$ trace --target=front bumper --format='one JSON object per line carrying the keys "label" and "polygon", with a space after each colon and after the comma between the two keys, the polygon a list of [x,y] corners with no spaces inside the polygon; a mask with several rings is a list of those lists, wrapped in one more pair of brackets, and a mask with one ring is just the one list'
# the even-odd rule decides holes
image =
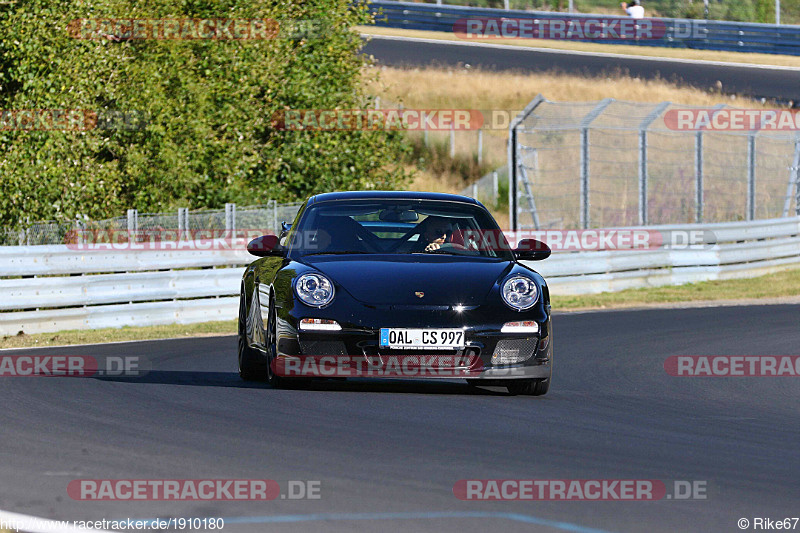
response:
{"label": "front bumper", "polygon": [[[448,308],[419,310],[369,309],[368,317],[360,318],[351,313],[348,322],[338,318],[334,310],[315,309],[299,306],[278,313],[277,362],[279,368],[299,370],[297,377],[308,374],[320,377],[368,377],[434,379],[504,380],[513,379],[545,379],[551,376],[553,353],[552,331],[549,306],[540,304],[528,311],[519,314],[504,307],[468,309],[457,313]],[[465,332],[465,348],[458,350],[387,349],[379,345],[379,330],[386,327],[405,328],[462,328]],[[302,318],[320,318],[334,320],[342,327],[342,331],[311,331],[298,329]],[[503,323],[522,320],[535,321],[538,325],[538,333],[501,333]],[[518,358],[518,362],[507,364],[498,363],[499,356]]]}

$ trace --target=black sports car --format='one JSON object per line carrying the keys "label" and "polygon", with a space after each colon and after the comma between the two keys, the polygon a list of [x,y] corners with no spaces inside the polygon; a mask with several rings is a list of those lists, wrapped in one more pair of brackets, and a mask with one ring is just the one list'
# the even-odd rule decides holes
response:
{"label": "black sports car", "polygon": [[553,347],[549,294],[544,278],[520,261],[548,258],[551,249],[537,240],[522,240],[513,251],[494,219],[482,204],[471,198],[448,194],[397,192],[344,192],[315,195],[302,205],[292,226],[285,225],[282,234],[261,236],[248,243],[250,253],[261,257],[246,268],[241,285],[238,352],[239,373],[244,380],[266,379],[275,387],[287,386],[312,377],[334,378],[361,377],[462,378],[473,384],[506,387],[511,394],[546,394],[552,377]]}

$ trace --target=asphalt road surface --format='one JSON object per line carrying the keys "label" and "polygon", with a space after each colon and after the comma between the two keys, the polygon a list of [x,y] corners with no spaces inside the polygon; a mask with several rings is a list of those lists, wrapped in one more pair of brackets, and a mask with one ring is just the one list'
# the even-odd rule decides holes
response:
{"label": "asphalt road surface", "polygon": [[[722,91],[727,94],[740,94],[751,97],[775,99],[781,102],[800,102],[800,69],[761,66],[753,67],[721,64],[709,62],[675,61],[625,55],[577,53],[573,52],[541,49],[533,50],[512,46],[477,46],[471,43],[377,37],[372,37],[363,49],[364,54],[372,54],[380,65],[403,67],[420,67],[430,65],[461,67],[465,65],[495,71],[515,70],[523,72],[556,71],[573,74],[595,76],[610,73],[621,73],[646,79],[660,78],[705,89],[718,87],[718,82],[722,83]],[[625,94],[619,94],[617,99],[625,99]]]}
{"label": "asphalt road surface", "polygon": [[[800,305],[773,306],[604,312],[555,316],[555,379],[549,394],[543,397],[512,397],[499,390],[472,389],[462,382],[380,381],[319,382],[303,390],[272,390],[268,385],[243,383],[235,372],[236,337],[215,337],[0,352],[0,356],[38,354],[139,356],[149,359],[153,371],[141,378],[0,378],[0,510],[72,520],[172,517],[225,517],[225,531],[423,531],[484,532],[488,530],[519,531],[627,532],[738,531],[737,519],[797,517],[800,513],[800,419],[800,377],[690,378],[668,376],[663,365],[669,355],[800,355]],[[320,481],[320,499],[259,502],[75,501],[67,494],[67,484],[74,479],[205,479],[275,479],[285,494],[290,481]],[[662,479],[670,490],[676,480],[706,482],[707,499],[644,501],[462,501],[454,497],[453,485],[462,479]]]}

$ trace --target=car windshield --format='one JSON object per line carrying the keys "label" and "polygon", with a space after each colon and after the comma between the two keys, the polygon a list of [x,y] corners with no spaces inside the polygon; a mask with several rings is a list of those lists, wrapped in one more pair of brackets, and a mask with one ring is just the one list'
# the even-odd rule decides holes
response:
{"label": "car windshield", "polygon": [[454,201],[432,200],[374,200],[336,200],[311,204],[288,236],[289,257],[330,254],[435,254],[474,257],[513,259],[508,242],[495,221],[485,208],[478,205]]}

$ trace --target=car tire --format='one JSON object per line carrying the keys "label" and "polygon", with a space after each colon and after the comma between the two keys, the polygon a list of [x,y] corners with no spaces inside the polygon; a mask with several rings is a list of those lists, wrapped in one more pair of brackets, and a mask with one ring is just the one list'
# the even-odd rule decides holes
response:
{"label": "car tire", "polygon": [[540,396],[545,394],[549,391],[550,378],[545,378],[543,379],[513,380],[506,385],[509,394],[514,395],[525,395]]}
{"label": "car tire", "polygon": [[241,379],[248,381],[264,381],[266,378],[266,367],[262,355],[248,345],[246,334],[246,324],[247,316],[243,289],[240,298],[238,326],[238,368]]}
{"label": "car tire", "polygon": [[285,388],[286,383],[286,379],[280,376],[275,373],[275,360],[277,353],[277,314],[274,302],[270,301],[269,316],[266,331],[267,359],[267,380],[271,387],[275,389]]}

